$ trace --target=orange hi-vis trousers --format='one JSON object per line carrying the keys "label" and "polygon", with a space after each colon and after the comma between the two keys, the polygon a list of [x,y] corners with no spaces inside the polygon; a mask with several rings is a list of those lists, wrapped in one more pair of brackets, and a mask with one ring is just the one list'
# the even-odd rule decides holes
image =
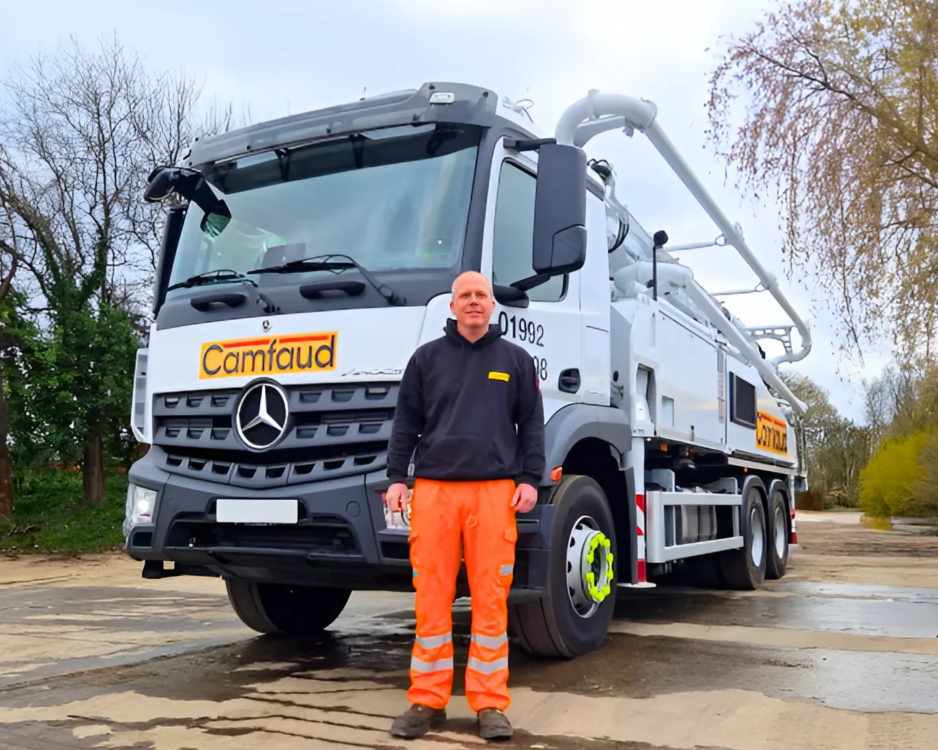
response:
{"label": "orange hi-vis trousers", "polygon": [[515,509],[510,506],[516,486],[513,480],[470,482],[441,482],[419,479],[415,483],[410,509],[410,556],[416,593],[416,634],[410,670],[411,686],[407,694],[410,704],[418,703],[437,709],[445,708],[451,695],[454,671],[452,632],[452,608],[461,561],[465,557],[471,599],[471,638],[465,682],[466,698],[475,713],[488,708],[507,709],[511,702],[508,686],[507,596],[512,582],[517,533]]}

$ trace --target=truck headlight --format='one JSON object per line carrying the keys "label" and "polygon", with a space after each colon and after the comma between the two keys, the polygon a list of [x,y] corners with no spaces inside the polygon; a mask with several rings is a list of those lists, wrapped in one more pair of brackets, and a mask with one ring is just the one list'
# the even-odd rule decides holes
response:
{"label": "truck headlight", "polygon": [[125,515],[130,526],[152,524],[157,496],[157,491],[130,484],[127,493]]}

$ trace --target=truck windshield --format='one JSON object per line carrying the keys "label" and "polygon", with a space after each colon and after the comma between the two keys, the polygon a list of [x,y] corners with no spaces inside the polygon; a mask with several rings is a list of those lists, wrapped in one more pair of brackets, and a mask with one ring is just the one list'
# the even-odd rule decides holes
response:
{"label": "truck windshield", "polygon": [[[225,269],[218,283],[252,269],[269,267],[315,255],[335,253],[346,254],[373,273],[454,268],[459,263],[465,235],[479,136],[478,129],[458,126],[428,125],[376,130],[219,163],[202,168],[202,174],[231,217],[205,219],[205,212],[194,202],[189,205],[168,282],[171,286],[199,274]],[[263,287],[291,286],[335,273],[326,269],[292,274],[261,274],[250,277]],[[191,286],[168,291],[167,297],[192,294]]]}

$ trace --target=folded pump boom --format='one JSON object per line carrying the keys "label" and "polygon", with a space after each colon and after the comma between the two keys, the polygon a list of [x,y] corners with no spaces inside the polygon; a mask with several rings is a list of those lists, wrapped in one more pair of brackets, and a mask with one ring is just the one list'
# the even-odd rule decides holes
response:
{"label": "folded pump boom", "polygon": [[[587,96],[568,107],[559,120],[555,132],[556,141],[560,144],[582,147],[597,135],[610,130],[621,130],[630,136],[637,130],[643,132],[722,232],[718,241],[677,247],[672,250],[694,249],[714,245],[731,245],[760,279],[760,287],[750,290],[732,291],[728,294],[741,293],[769,292],[790,318],[793,325],[750,328],[728,314],[715,297],[700,286],[694,278],[692,271],[650,243],[646,259],[632,258],[632,262],[613,274],[616,292],[630,297],[636,284],[645,291],[650,280],[659,291],[663,284],[682,294],[675,295],[675,302],[696,318],[703,316],[756,368],[768,384],[801,416],[807,406],[795,396],[777,374],[777,364],[803,360],[811,350],[810,330],[781,291],[774,275],[765,269],[746,243],[739,226],[732,224],[700,182],[657,122],[657,108],[653,103],[620,94],[605,94],[592,89]],[[614,196],[615,181],[610,169],[599,171],[607,189],[607,202],[631,227],[636,223]],[[756,342],[766,338],[781,341],[786,352],[771,360],[765,360]],[[790,331],[797,328],[801,341],[801,348],[794,352]]]}

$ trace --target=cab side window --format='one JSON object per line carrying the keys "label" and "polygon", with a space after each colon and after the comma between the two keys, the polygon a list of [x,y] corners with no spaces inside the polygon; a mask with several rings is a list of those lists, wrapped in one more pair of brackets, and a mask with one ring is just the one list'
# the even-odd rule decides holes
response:
{"label": "cab side window", "polygon": [[[533,264],[533,232],[535,201],[536,178],[513,163],[505,161],[501,166],[495,210],[493,244],[493,283],[505,286],[534,275]],[[565,295],[566,276],[557,276],[527,292],[532,301],[557,302]]]}

